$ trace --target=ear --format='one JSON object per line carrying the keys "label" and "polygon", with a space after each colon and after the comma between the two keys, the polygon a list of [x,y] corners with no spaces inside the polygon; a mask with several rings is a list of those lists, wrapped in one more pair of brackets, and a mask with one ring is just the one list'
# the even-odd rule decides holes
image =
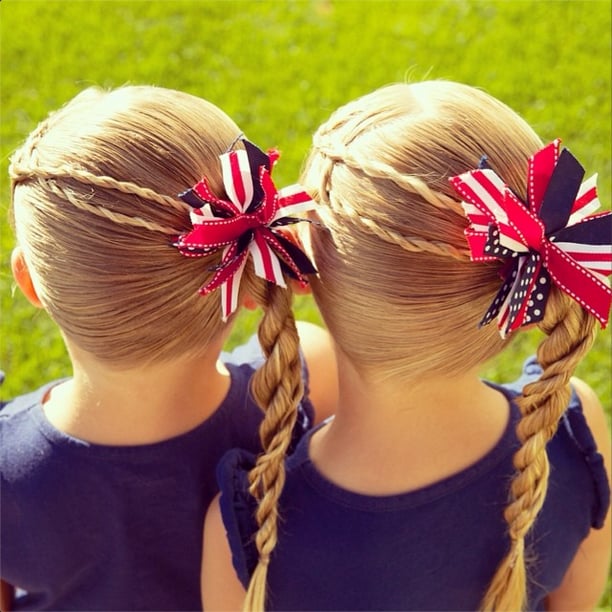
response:
{"label": "ear", "polygon": [[31,304],[38,308],[44,308],[35,288],[21,247],[17,246],[12,252],[11,257],[11,267],[14,279],[22,292]]}

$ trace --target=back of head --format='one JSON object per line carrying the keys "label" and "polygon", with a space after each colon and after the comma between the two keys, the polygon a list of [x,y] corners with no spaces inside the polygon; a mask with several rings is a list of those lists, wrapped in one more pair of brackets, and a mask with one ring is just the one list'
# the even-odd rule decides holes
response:
{"label": "back of head", "polygon": [[477,325],[499,288],[499,264],[477,265],[471,263],[463,231],[468,224],[448,178],[476,167],[484,154],[490,166],[519,194],[525,197],[527,160],[541,145],[539,138],[515,112],[480,90],[452,82],[432,81],[384,87],[341,108],[317,132],[302,182],[320,202],[318,210],[326,230],[312,232],[312,249],[321,280],[313,284],[314,295],[338,345],[357,367],[382,376],[397,373],[410,376],[463,373],[496,354],[504,345],[493,325],[479,330]]}
{"label": "back of head", "polygon": [[198,292],[217,256],[206,260],[185,258],[171,244],[175,235],[190,229],[189,207],[176,196],[207,175],[214,192],[224,196],[219,157],[240,133],[233,121],[211,103],[184,93],[150,86],[129,86],[108,92],[93,88],[86,90],[40,124],[12,158],[11,169],[15,228],[41,301],[68,339],[99,359],[117,366],[170,358],[180,354],[201,353],[222,326],[218,296],[201,297]]}

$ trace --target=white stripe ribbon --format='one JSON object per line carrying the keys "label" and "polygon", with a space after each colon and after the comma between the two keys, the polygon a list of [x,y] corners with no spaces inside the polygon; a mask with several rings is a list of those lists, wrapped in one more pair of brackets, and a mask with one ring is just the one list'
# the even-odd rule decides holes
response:
{"label": "white stripe ribbon", "polygon": [[[250,168],[248,155],[245,150],[240,149],[220,155],[222,169],[223,181],[226,192],[234,204],[244,213],[252,201],[253,197],[253,181]],[[236,161],[241,178],[244,191],[244,201],[240,200],[236,192],[233,172],[232,167],[232,155]]]}

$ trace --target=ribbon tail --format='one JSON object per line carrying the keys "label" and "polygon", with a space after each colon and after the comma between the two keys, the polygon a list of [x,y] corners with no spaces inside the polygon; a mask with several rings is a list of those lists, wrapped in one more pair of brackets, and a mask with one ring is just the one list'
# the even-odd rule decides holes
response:
{"label": "ribbon tail", "polygon": [[502,223],[507,223],[507,217],[504,206],[506,186],[500,177],[492,169],[474,170],[449,178],[453,187],[462,197],[464,201],[474,206],[491,221]]}
{"label": "ribbon tail", "polygon": [[543,266],[542,260],[535,252],[512,260],[512,268],[506,275],[506,279],[496,297],[480,323],[480,326],[487,325],[497,314],[497,322],[500,335],[504,338],[509,334],[522,326],[539,322],[544,316],[545,305],[550,291],[550,278]]}
{"label": "ribbon tail", "polygon": [[549,235],[567,226],[570,216],[585,173],[584,169],[567,148],[560,153],[556,164],[549,178],[538,215],[546,229],[545,234]]}
{"label": "ribbon tail", "polygon": [[612,304],[612,290],[601,275],[592,272],[579,264],[569,255],[554,243],[548,242],[544,255],[547,269],[557,286],[563,291],[569,295],[600,322],[602,328],[606,328]]}
{"label": "ribbon tail", "polygon": [[571,214],[568,220],[568,226],[578,223],[599,209],[600,205],[596,187],[597,174],[595,174],[582,183],[576,199],[573,206]]}
{"label": "ribbon tail", "polygon": [[607,276],[612,274],[612,249],[610,243],[610,236],[612,232],[612,212],[606,211],[589,217],[578,223],[563,229],[555,234],[551,239],[552,243],[568,255],[584,268],[595,274]]}
{"label": "ribbon tail", "polygon": [[283,248],[281,260],[281,265],[288,274],[305,285],[307,282],[304,275],[316,274],[317,270],[306,254],[301,250],[299,246],[290,239],[290,235],[284,235],[279,232],[273,232],[274,238],[279,244]]}
{"label": "ribbon tail", "polygon": [[314,209],[316,204],[298,183],[279,190],[278,195],[278,201],[279,207],[271,222],[276,221],[285,216],[291,216],[309,211]]}
{"label": "ribbon tail", "polygon": [[278,257],[282,268],[292,277],[298,280],[303,287],[307,284],[306,274],[316,273],[316,270],[306,255],[290,239],[279,232],[274,232],[267,229],[262,232],[263,237]]}
{"label": "ribbon tail", "polygon": [[226,322],[231,314],[237,309],[240,283],[244,270],[246,262],[246,250],[244,256],[240,258],[240,263],[235,271],[228,280],[221,285],[222,320]]}
{"label": "ribbon tail", "polygon": [[[488,233],[489,224],[494,224],[499,228],[503,246],[519,252],[525,250],[531,236],[537,236],[543,234],[543,226],[533,214],[522,204],[492,169],[482,169],[468,172],[450,179],[452,186],[464,198],[463,208],[471,223],[467,237],[475,260],[481,260],[483,246],[479,234]],[[517,215],[518,222],[509,221]]]}
{"label": "ribbon tail", "polygon": [[485,250],[488,242],[488,233],[474,230],[469,227],[464,230],[464,232],[470,251],[470,255],[471,261],[493,261],[499,258],[495,255],[488,255]]}
{"label": "ribbon tail", "polygon": [[261,206],[257,211],[257,215],[261,219],[262,224],[266,226],[270,224],[277,214],[279,210],[279,198],[276,188],[269,172],[266,167],[261,167],[259,179],[261,188],[263,192],[263,200]]}
{"label": "ribbon tail", "polygon": [[246,139],[243,139],[243,144],[248,155],[253,187],[253,192],[252,205],[246,210],[249,212],[254,212],[253,208],[255,208],[264,198],[263,190],[259,181],[261,167],[266,168],[271,173],[272,167],[279,155],[274,151],[270,151],[266,154],[258,147]]}
{"label": "ribbon tail", "polygon": [[508,317],[507,332],[512,332],[521,327],[539,322],[543,319],[546,305],[550,291],[550,277],[546,271],[541,257],[536,253],[531,253],[521,259],[516,280],[513,286],[508,299],[509,312]]}
{"label": "ribbon tail", "polygon": [[561,139],[557,139],[548,145],[534,154],[529,160],[528,186],[529,190],[528,197],[529,206],[532,211],[539,215],[540,211],[549,182],[559,156],[559,152],[561,143]]}
{"label": "ribbon tail", "polygon": [[497,316],[498,318],[498,327],[500,330],[502,337],[505,337],[505,314],[507,298],[512,288],[516,274],[516,264],[514,269],[504,282],[480,322],[478,326],[482,327],[488,324]]}
{"label": "ribbon tail", "polygon": [[286,283],[284,279],[279,259],[264,237],[264,231],[256,231],[254,239],[249,246],[249,251],[253,259],[255,272],[258,276],[276,284],[286,289]]}
{"label": "ribbon tail", "polygon": [[[205,177],[190,189],[180,194],[178,197],[198,211],[202,211],[204,206],[207,204],[224,217],[233,215],[239,213],[239,210],[232,202],[223,200],[217,197],[211,190],[206,177]],[[197,216],[195,219],[192,215],[192,220],[197,220]],[[204,216],[212,216],[208,214]]]}
{"label": "ribbon tail", "polygon": [[221,264],[211,280],[199,289],[199,293],[204,296],[214,291],[221,286],[222,290],[222,313],[224,322],[235,309],[237,304],[237,290],[248,251],[245,249],[239,253],[235,243],[225,248]]}
{"label": "ribbon tail", "polygon": [[253,180],[248,154],[246,150],[239,149],[224,154],[220,156],[223,177],[223,181],[225,190],[233,204],[242,212],[245,212],[252,201],[254,193]]}
{"label": "ribbon tail", "polygon": [[482,233],[486,234],[490,223],[495,223],[495,218],[488,212],[481,212],[479,208],[468,202],[462,202],[461,204],[465,214],[468,218],[470,222],[469,229],[474,232]]}

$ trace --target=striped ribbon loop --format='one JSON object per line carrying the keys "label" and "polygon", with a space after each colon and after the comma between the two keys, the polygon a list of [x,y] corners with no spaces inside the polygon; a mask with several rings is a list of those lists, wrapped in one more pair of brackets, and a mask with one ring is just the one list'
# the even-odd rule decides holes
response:
{"label": "striped ribbon loop", "polygon": [[584,169],[567,148],[560,152],[561,140],[557,139],[530,157],[528,168],[528,203],[523,203],[490,167],[482,167],[450,178],[451,185],[463,199],[463,208],[470,222],[465,232],[473,261],[503,260],[505,264],[501,270],[502,286],[479,324],[488,324],[495,316],[502,337],[519,328],[542,320],[551,285],[555,284],[600,321],[603,328],[608,323],[612,301],[612,291],[607,277],[612,273],[612,212],[593,214],[600,206],[596,189],[596,175],[583,182]]}
{"label": "striped ribbon loop", "polygon": [[232,150],[220,155],[223,183],[228,199],[222,199],[213,194],[205,177],[190,189],[180,194],[180,198],[192,207],[190,214],[193,230],[177,237],[173,244],[182,255],[189,257],[206,256],[221,250],[221,263],[215,268],[213,277],[199,289],[200,294],[205,295],[220,288],[223,320],[227,319],[237,308],[240,282],[248,256],[252,258],[256,275],[285,288],[285,273],[304,285],[308,283],[304,275],[316,273],[314,266],[289,235],[283,233],[277,228],[305,220],[294,216],[312,209],[315,204],[299,185],[293,185],[278,191],[271,177],[272,167],[280,155],[274,149],[266,153],[243,138],[244,150]]}

